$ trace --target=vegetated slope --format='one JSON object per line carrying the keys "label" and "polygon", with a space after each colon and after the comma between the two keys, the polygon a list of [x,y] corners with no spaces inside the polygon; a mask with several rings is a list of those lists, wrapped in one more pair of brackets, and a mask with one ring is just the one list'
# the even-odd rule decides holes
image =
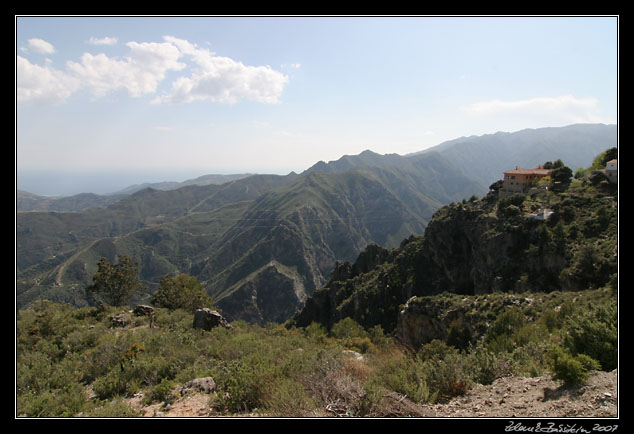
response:
{"label": "vegetated slope", "polygon": [[[298,175],[290,174],[286,176],[266,175],[257,175],[221,185],[191,186],[169,191],[146,189],[133,194],[114,204],[105,207],[93,208],[80,212],[17,212],[16,217],[16,289],[17,305],[20,306],[39,298],[70,302],[78,301],[75,292],[84,279],[69,278],[67,283],[63,278],[65,270],[73,270],[81,276],[94,272],[96,263],[92,260],[101,256],[113,259],[117,253],[114,245],[120,239],[136,232],[150,229],[199,212],[213,212],[226,205],[239,203],[255,199],[263,193],[293,180]],[[237,217],[231,212],[231,220],[222,220],[223,224],[232,224]],[[89,253],[89,259],[83,262],[78,256]],[[211,230],[218,232],[217,223],[212,223]],[[211,231],[204,228],[205,234]],[[201,225],[193,223],[196,228]]]}
{"label": "vegetated slope", "polygon": [[[470,295],[497,292],[513,292],[571,290],[575,291],[617,284],[617,234],[618,228],[617,187],[606,180],[592,183],[590,176],[580,180],[574,180],[564,192],[545,191],[535,195],[514,195],[500,200],[494,189],[483,199],[451,204],[438,210],[423,235],[405,239],[399,248],[389,249],[376,245],[369,245],[353,263],[344,261],[338,263],[325,286],[317,290],[291,323],[304,327],[314,321],[329,326],[349,316],[367,328],[378,324],[388,331],[395,330],[403,306],[412,296],[427,296],[444,292]],[[537,219],[538,210],[548,208],[555,212],[546,220]]]}
{"label": "vegetated slope", "polygon": [[592,124],[576,124],[563,127],[554,127],[522,130],[515,132],[501,132],[479,136],[463,137],[442,143],[423,152],[438,152],[448,159],[467,176],[487,186],[499,178],[504,171],[512,169],[517,165],[524,168],[532,168],[547,161],[563,160],[572,170],[589,167],[594,157],[606,149],[617,146],[618,138],[618,125]]}
{"label": "vegetated slope", "polygon": [[[106,209],[111,215],[123,215],[127,212],[137,224],[111,234],[101,232],[86,243],[68,246],[65,255],[52,258],[43,253],[32,261],[35,266],[21,275],[29,277],[21,288],[30,288],[28,298],[24,289],[20,291],[21,298],[33,300],[44,288],[48,296],[63,297],[64,292],[75,303],[81,296],[82,287],[94,272],[94,265],[100,256],[114,259],[117,255],[126,254],[139,261],[142,280],[153,290],[162,275],[184,272],[194,275],[202,282],[229,319],[243,319],[257,323],[286,321],[315,289],[323,283],[338,259],[353,260],[367,243],[373,242],[392,247],[413,233],[421,233],[435,210],[457,197],[464,197],[483,190],[458,172],[440,156],[431,154],[420,158],[418,166],[360,166],[345,172],[328,173],[309,171],[279,183],[279,177],[269,179],[260,176],[257,183],[249,182],[253,177],[238,181],[186,200],[186,204],[173,198],[184,188],[167,193],[148,189]],[[43,245],[53,240],[51,233],[29,234],[26,222],[22,227],[32,246],[37,240]],[[42,218],[70,218],[64,215],[42,214]],[[53,234],[65,233],[66,228],[61,224]],[[159,201],[174,200],[160,207]],[[50,266],[44,266],[42,259],[50,261]],[[87,212],[75,218],[93,215]],[[45,277],[42,269],[50,271]]]}
{"label": "vegetated slope", "polygon": [[[324,282],[338,259],[353,259],[369,241],[394,247],[403,237],[423,231],[429,217],[443,203],[435,199],[425,197],[414,189],[393,190],[394,185],[402,186],[403,181],[396,176],[391,184],[381,177],[387,169],[365,168],[345,172],[327,174],[316,172],[307,173],[294,183],[264,195],[253,203],[238,223],[227,231],[217,242],[218,247],[202,265],[197,277],[206,283],[209,291],[229,318],[238,318],[261,323],[268,321],[283,322],[298,309],[312,292]],[[264,303],[280,311],[281,314],[263,315]],[[272,292],[277,292],[277,303],[272,303]]]}

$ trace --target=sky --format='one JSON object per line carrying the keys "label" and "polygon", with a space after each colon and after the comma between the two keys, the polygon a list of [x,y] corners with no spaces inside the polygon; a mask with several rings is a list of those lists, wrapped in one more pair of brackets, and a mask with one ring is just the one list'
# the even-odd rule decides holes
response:
{"label": "sky", "polygon": [[380,154],[408,154],[463,136],[583,123],[618,123],[618,16],[567,17],[535,16],[302,17],[56,16],[15,16],[15,157],[17,188],[44,195],[65,195],[83,192],[108,193],[141,182],[180,181],[205,174],[301,172],[320,160],[329,161],[369,149]]}

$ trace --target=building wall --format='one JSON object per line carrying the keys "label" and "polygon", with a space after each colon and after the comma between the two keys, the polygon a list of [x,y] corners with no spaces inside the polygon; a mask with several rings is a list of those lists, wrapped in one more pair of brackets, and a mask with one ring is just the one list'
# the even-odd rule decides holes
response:
{"label": "building wall", "polygon": [[543,168],[538,172],[532,172],[531,170],[517,169],[516,170],[507,172],[504,173],[504,179],[502,188],[499,193],[503,196],[515,193],[524,193],[529,189],[533,181],[540,179],[548,175],[544,173]]}
{"label": "building wall", "polygon": [[618,181],[618,165],[616,159],[615,161],[611,161],[607,163],[605,171],[605,173],[608,178],[610,182],[617,183]]}

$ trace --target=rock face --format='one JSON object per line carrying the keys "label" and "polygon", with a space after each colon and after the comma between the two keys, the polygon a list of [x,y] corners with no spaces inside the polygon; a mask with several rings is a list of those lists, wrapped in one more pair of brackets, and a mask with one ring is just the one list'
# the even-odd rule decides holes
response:
{"label": "rock face", "polygon": [[[308,299],[302,311],[293,317],[293,325],[304,327],[315,321],[328,327],[348,316],[367,328],[379,325],[386,331],[394,331],[401,315],[403,331],[421,329],[420,339],[442,338],[450,322],[463,320],[461,311],[442,312],[443,318],[432,318],[440,312],[426,311],[427,307],[420,303],[416,305],[417,314],[413,316],[413,305],[401,309],[413,296],[423,297],[447,293],[468,296],[502,293],[573,291],[602,287],[617,281],[617,208],[615,197],[603,193],[589,194],[584,191],[511,197],[498,200],[497,194],[492,191],[484,199],[445,206],[435,213],[423,236],[413,236],[403,241],[400,247],[390,250],[370,246],[362,252],[355,263],[339,262],[328,282]],[[531,216],[546,205],[555,212],[546,220],[536,220]],[[465,322],[465,332],[474,333]]]}
{"label": "rock face", "polygon": [[223,327],[229,329],[233,328],[220,313],[214,310],[207,308],[203,308],[196,311],[194,315],[193,327],[197,329],[201,329],[209,331],[216,327]]}

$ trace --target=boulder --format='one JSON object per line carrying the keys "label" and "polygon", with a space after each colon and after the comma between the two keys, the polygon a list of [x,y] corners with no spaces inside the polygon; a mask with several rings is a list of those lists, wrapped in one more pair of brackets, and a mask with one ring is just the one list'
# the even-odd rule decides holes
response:
{"label": "boulder", "polygon": [[209,394],[215,390],[215,384],[214,380],[210,377],[205,377],[203,378],[197,378],[187,382],[179,389],[181,396],[186,394],[192,391],[197,391]]}
{"label": "boulder", "polygon": [[120,313],[116,315],[113,315],[110,317],[111,327],[124,327],[126,326],[128,321],[126,316],[125,313]]}
{"label": "boulder", "polygon": [[133,313],[137,316],[152,316],[154,313],[154,309],[152,306],[144,305],[138,305],[134,308]]}
{"label": "boulder", "polygon": [[209,331],[216,327],[223,327],[229,329],[233,328],[220,313],[214,310],[206,308],[196,310],[194,316],[193,327],[197,329],[203,329]]}

